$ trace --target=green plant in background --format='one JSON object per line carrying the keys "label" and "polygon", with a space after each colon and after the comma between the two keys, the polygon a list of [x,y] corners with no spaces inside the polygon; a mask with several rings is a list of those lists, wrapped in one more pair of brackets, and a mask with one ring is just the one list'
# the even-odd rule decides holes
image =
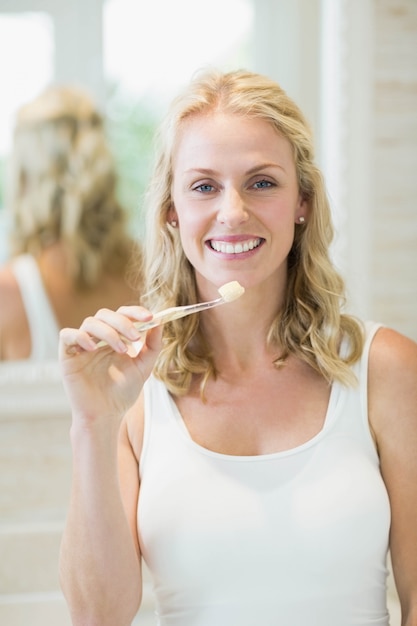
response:
{"label": "green plant in background", "polygon": [[159,117],[155,109],[151,107],[150,101],[134,100],[114,87],[110,89],[106,105],[107,127],[108,138],[115,158],[119,177],[118,193],[120,201],[129,211],[131,218],[131,226],[133,237],[142,238],[144,234],[143,197],[148,183],[152,157],[152,143],[156,127],[159,121]]}

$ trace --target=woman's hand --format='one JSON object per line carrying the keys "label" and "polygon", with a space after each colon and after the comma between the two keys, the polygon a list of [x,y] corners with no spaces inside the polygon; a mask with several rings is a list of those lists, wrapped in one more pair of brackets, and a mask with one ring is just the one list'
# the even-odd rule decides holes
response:
{"label": "woman's hand", "polygon": [[[100,309],[94,317],[85,318],[79,329],[65,328],[60,331],[59,354],[64,386],[72,408],[73,420],[77,420],[87,426],[99,419],[116,419],[118,424],[123,416],[136,400],[146,380],[149,376],[161,348],[162,327],[154,328],[142,336],[134,326],[133,321],[148,321],[153,317],[150,312],[140,306],[124,306],[115,311]],[[143,346],[136,356],[129,356],[131,343],[141,339]],[[102,341],[107,345],[99,346]]]}

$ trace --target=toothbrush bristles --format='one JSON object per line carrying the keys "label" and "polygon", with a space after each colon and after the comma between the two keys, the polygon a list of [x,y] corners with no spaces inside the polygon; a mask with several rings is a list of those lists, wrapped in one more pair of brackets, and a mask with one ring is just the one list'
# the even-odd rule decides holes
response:
{"label": "toothbrush bristles", "polygon": [[243,286],[237,281],[232,281],[221,286],[218,290],[219,293],[225,302],[231,302],[239,297],[243,294],[245,290]]}

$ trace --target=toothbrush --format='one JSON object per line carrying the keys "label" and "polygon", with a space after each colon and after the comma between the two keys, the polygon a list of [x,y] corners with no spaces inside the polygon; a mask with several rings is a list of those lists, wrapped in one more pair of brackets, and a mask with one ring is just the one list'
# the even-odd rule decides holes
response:
{"label": "toothbrush", "polygon": [[[220,297],[210,301],[195,304],[173,307],[168,308],[154,314],[153,319],[147,322],[135,322],[134,325],[137,330],[143,334],[139,339],[133,342],[127,342],[129,345],[128,354],[134,357],[139,353],[144,343],[144,336],[148,330],[174,320],[233,301],[241,296],[245,290],[237,281],[232,281],[221,286],[218,290]],[[101,341],[97,343],[97,348],[107,345],[106,341]]]}
{"label": "toothbrush", "polygon": [[148,322],[137,322],[133,325],[140,331],[145,331],[168,322],[208,309],[215,307],[222,304],[234,301],[244,293],[245,289],[236,281],[232,281],[221,286],[218,290],[220,297],[211,301],[188,305],[183,306],[171,307],[154,314],[153,319]]}

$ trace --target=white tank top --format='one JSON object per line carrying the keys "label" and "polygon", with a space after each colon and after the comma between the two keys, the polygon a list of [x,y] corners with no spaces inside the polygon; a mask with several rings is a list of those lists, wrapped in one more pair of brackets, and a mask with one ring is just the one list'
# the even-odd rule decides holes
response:
{"label": "white tank top", "polygon": [[26,254],[17,257],[13,260],[12,269],[19,286],[29,326],[32,346],[29,360],[36,361],[58,359],[59,327],[55,315],[44,287],[37,263],[32,255]]}
{"label": "white tank top", "polygon": [[390,520],[390,508],[367,418],[367,370],[369,347],[378,325],[371,325],[361,362],[354,367],[360,384],[351,389],[334,382],[323,428],[313,439],[291,450],[259,456],[229,456],[210,451],[193,442],[176,406],[163,384],[152,377],[145,385],[145,435],[140,467],[141,487],[138,508],[138,526],[142,551],[153,578],[159,626],[367,626],[388,626],[389,620],[386,604],[386,561]]}

